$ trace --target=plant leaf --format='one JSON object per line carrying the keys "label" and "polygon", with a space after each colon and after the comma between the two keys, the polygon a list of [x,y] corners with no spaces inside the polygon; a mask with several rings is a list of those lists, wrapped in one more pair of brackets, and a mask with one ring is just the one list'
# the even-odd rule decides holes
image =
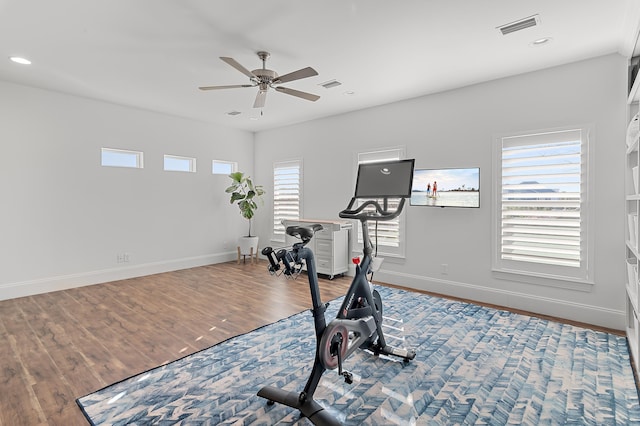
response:
{"label": "plant leaf", "polygon": [[239,208],[242,216],[249,220],[249,230],[251,230],[251,220],[254,216],[258,206],[254,199],[264,203],[259,197],[265,194],[264,187],[261,185],[254,185],[254,184],[250,176],[246,176],[241,172],[235,172],[228,175],[233,181],[231,185],[224,191],[231,194],[230,203],[237,202]]}
{"label": "plant leaf", "polygon": [[243,194],[236,192],[234,192],[231,196],[230,203],[234,203],[236,201],[245,199],[245,197]]}
{"label": "plant leaf", "polygon": [[236,172],[229,174],[229,176],[234,182],[241,183],[243,179],[243,173],[241,172]]}

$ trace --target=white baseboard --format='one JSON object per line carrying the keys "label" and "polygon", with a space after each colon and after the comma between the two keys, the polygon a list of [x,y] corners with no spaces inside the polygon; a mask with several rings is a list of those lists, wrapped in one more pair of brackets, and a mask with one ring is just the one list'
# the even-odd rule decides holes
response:
{"label": "white baseboard", "polygon": [[[623,311],[510,291],[495,289],[478,285],[384,270],[376,272],[375,280],[414,289],[428,291],[448,296],[456,297],[548,315],[624,331],[627,314]],[[12,283],[0,284],[0,300],[4,300],[78,287],[125,279],[236,260],[237,252],[226,252],[201,256],[100,270]]]}
{"label": "white baseboard", "polygon": [[0,300],[4,300],[79,287],[137,277],[166,272],[219,263],[235,260],[237,256],[236,252],[221,253],[157,262],[91,271],[19,282],[0,284]]}
{"label": "white baseboard", "polygon": [[618,330],[624,330],[626,322],[626,313],[622,311],[563,300],[504,290],[491,288],[478,285],[396,272],[381,270],[375,276],[376,280],[400,286],[437,293],[447,296],[455,297],[517,309],[566,319]]}

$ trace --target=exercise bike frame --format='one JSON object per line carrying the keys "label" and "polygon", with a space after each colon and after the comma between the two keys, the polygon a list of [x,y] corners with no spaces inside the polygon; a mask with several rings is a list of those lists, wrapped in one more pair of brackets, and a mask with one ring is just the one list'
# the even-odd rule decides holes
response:
{"label": "exercise bike frame", "polygon": [[[294,262],[305,261],[311,293],[312,303],[312,311],[316,335],[316,351],[312,371],[302,392],[287,391],[267,385],[258,391],[258,396],[268,399],[270,404],[277,402],[299,410],[303,416],[308,418],[316,425],[337,425],[341,424],[313,399],[313,395],[326,369],[320,359],[320,342],[326,327],[325,311],[328,305],[322,303],[319,290],[313,252],[302,243],[296,243],[290,253]],[[284,260],[285,274],[293,273],[288,260]]]}
{"label": "exercise bike frame", "polygon": [[[360,265],[356,265],[356,273],[346,294],[336,317],[327,325],[325,315],[328,304],[323,303],[321,299],[314,256],[312,250],[305,246],[317,231],[322,229],[321,225],[312,225],[311,227],[289,226],[286,231],[288,235],[301,238],[302,242],[297,243],[290,249],[276,258],[284,264],[284,273],[290,276],[294,275],[300,270],[295,267],[303,261],[306,265],[312,303],[312,311],[316,336],[316,350],[312,371],[302,392],[292,392],[269,386],[263,387],[256,395],[266,398],[270,404],[277,402],[297,409],[315,425],[341,425],[338,421],[314,400],[313,396],[323,374],[328,369],[339,367],[339,374],[344,375],[346,381],[350,383],[351,374],[342,370],[342,361],[373,337],[374,341],[369,341],[369,348],[375,355],[384,354],[397,356],[409,361],[415,357],[415,352],[391,347],[386,344],[382,327],[381,309],[377,309],[368,278],[372,260],[373,247],[370,240],[367,223],[371,220],[389,220],[399,216],[405,201],[403,197],[397,209],[391,212],[387,211],[387,199],[385,198],[382,206],[376,201],[367,201],[353,210],[356,199],[353,197],[348,207],[339,214],[341,218],[358,219],[361,223],[363,238],[363,257]],[[329,345],[334,344],[336,335],[332,330],[347,330],[346,339],[339,339],[337,354],[337,365],[329,365],[326,354],[330,349]],[[263,252],[271,262],[270,271],[275,272],[280,267],[271,255],[268,247]],[[375,212],[365,211],[368,206],[375,206]],[[364,298],[367,303],[357,303],[359,298]],[[346,345],[343,349],[341,343]]]}

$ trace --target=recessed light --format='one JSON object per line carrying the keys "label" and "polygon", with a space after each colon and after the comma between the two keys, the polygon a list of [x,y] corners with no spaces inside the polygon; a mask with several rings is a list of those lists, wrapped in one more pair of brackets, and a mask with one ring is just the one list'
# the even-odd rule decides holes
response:
{"label": "recessed light", "polygon": [[24,65],[30,65],[31,63],[31,61],[27,59],[22,57],[12,56],[13,57],[9,57],[9,58],[12,62]]}
{"label": "recessed light", "polygon": [[343,91],[343,95],[351,96],[355,95],[355,92],[353,91],[345,91],[344,93]]}
{"label": "recessed light", "polygon": [[547,44],[548,44],[554,39],[550,37],[544,37],[533,41],[531,44],[533,46],[541,46]]}

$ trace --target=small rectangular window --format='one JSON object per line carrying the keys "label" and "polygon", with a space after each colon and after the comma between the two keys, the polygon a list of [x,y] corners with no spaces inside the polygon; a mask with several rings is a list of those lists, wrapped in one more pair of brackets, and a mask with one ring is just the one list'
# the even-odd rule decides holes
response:
{"label": "small rectangular window", "polygon": [[196,158],[185,157],[170,155],[164,155],[164,171],[196,172]]}
{"label": "small rectangular window", "polygon": [[237,171],[237,163],[228,161],[217,160],[213,160],[212,165],[212,173],[217,174],[228,175]]}
{"label": "small rectangular window", "polygon": [[111,167],[141,168],[143,168],[143,152],[106,148],[101,148],[101,165]]}

